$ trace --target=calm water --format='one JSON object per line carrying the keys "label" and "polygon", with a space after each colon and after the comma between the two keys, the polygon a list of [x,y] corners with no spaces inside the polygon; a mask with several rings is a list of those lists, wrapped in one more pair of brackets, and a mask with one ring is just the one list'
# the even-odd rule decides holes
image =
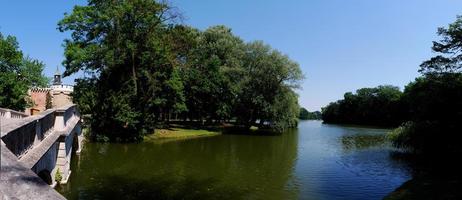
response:
{"label": "calm water", "polygon": [[383,137],[388,130],[327,125],[317,121],[304,121],[299,124],[298,130],[294,130],[279,136],[224,135],[213,137],[179,141],[161,142],[146,142],[139,144],[101,144],[87,143],[80,156],[73,159],[70,183],[58,190],[69,199],[225,199],[373,199],[381,199],[412,177],[406,164],[390,158],[391,147]]}

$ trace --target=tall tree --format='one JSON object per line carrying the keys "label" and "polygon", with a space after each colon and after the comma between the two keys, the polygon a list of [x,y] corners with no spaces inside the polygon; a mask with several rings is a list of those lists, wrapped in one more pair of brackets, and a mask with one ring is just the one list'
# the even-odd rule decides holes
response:
{"label": "tall tree", "polygon": [[59,30],[72,32],[70,39],[65,40],[65,59],[63,63],[66,68],[65,75],[69,75],[78,71],[84,71],[96,74],[96,85],[97,95],[92,117],[92,127],[95,132],[100,131],[106,133],[105,137],[115,140],[140,140],[142,135],[153,131],[156,121],[166,105],[169,90],[181,89],[171,78],[175,70],[172,55],[169,50],[169,46],[165,42],[165,36],[168,30],[169,23],[178,18],[173,8],[166,3],[152,0],[130,0],[113,1],[89,0],[87,6],[77,6],[58,23]]}
{"label": "tall tree", "polygon": [[184,79],[186,88],[185,89],[187,106],[191,114],[190,118],[207,119],[217,119],[217,120],[230,118],[233,110],[235,97],[238,91],[239,72],[242,68],[242,57],[244,53],[244,44],[242,40],[232,34],[231,29],[223,26],[215,26],[197,34],[197,45],[193,47],[191,56],[188,62],[188,66],[183,70]]}
{"label": "tall tree", "polygon": [[[240,84],[241,90],[238,96],[238,101],[236,114],[240,123],[249,126],[253,124],[259,119],[259,126],[266,126],[265,121],[273,125],[278,124],[277,128],[281,131],[293,125],[292,114],[295,114],[295,118],[298,118],[298,111],[299,113],[298,103],[292,100],[297,98],[292,90],[299,87],[299,83],[304,78],[298,64],[291,60],[286,56],[266,45],[260,41],[247,44],[244,59],[244,76],[242,76]],[[279,110],[281,103],[287,109]],[[295,110],[288,109],[297,107]],[[291,117],[285,117],[281,118],[282,115]],[[285,97],[280,95],[288,95]],[[279,112],[287,112],[283,114]],[[277,116],[278,112],[281,116]]]}
{"label": "tall tree", "polygon": [[448,27],[442,27],[438,29],[438,34],[442,38],[438,41],[434,41],[432,49],[437,55],[422,63],[419,71],[423,76],[418,78],[413,82],[406,86],[403,99],[409,106],[409,121],[392,132],[391,138],[395,146],[406,148],[416,153],[439,157],[440,155],[457,154],[459,157],[462,153],[459,142],[462,138],[460,133],[462,127],[460,122],[462,118],[462,52],[462,16],[458,16],[455,22],[451,23]]}
{"label": "tall tree", "polygon": [[32,87],[42,87],[47,86],[48,80],[42,73],[45,65],[41,62],[28,57],[24,57],[22,52],[19,48],[16,38],[12,36],[4,37],[0,32],[0,107],[3,107],[21,111],[25,109],[28,103],[26,100],[27,94],[27,90]]}
{"label": "tall tree", "polygon": [[448,27],[442,27],[438,28],[437,34],[443,38],[438,41],[433,41],[432,51],[440,54],[426,61],[421,64],[419,72],[425,75],[449,73],[457,73],[462,72],[462,33],[461,29],[462,25],[462,16],[458,16],[455,22],[451,23]]}
{"label": "tall tree", "polygon": [[127,140],[140,140],[144,134],[149,133],[161,122],[168,121],[172,114],[178,115],[201,122],[216,122],[237,118],[239,122],[249,126],[258,119],[275,129],[282,130],[294,125],[298,116],[297,96],[293,91],[299,84],[303,76],[298,65],[286,56],[259,42],[247,45],[228,28],[224,26],[214,26],[202,31],[186,26],[176,24],[171,21],[178,17],[167,3],[152,0],[118,1],[111,2],[94,0],[88,2],[88,6],[76,6],[71,14],[67,14],[58,24],[61,31],[70,31],[72,38],[65,40],[65,76],[81,70],[92,75],[78,81],[74,98],[84,109],[92,114],[92,128],[95,133],[104,133],[94,136],[102,139]]}

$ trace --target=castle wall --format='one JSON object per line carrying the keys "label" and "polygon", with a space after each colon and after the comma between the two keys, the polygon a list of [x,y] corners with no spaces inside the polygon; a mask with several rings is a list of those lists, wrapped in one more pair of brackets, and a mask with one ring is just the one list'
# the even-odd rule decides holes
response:
{"label": "castle wall", "polygon": [[33,88],[29,90],[29,95],[31,102],[32,106],[26,109],[25,112],[26,114],[31,115],[35,113],[32,113],[32,109],[36,110],[36,112],[42,112],[46,110],[46,101],[47,95],[50,91],[52,89],[48,88]]}
{"label": "castle wall", "polygon": [[50,98],[52,108],[58,108],[73,104],[71,94],[73,91],[73,86],[65,85],[52,85],[51,88],[31,88],[28,93],[29,95],[29,99],[32,103],[31,107],[26,108],[25,113],[29,115],[37,114],[46,110],[47,96],[51,97]]}
{"label": "castle wall", "polygon": [[51,91],[52,95],[52,104],[53,108],[57,108],[72,104],[72,99],[69,92],[59,91]]}

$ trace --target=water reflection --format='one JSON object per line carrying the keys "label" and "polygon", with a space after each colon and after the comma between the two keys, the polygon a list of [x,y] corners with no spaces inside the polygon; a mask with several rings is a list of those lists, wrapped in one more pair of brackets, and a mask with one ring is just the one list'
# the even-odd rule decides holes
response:
{"label": "water reflection", "polygon": [[410,173],[402,162],[391,159],[389,146],[384,140],[384,133],[388,130],[354,127],[349,127],[325,125],[318,121],[308,121],[299,123],[299,128],[281,135],[265,136],[230,134],[207,138],[169,142],[130,144],[101,144],[87,143],[80,157],[80,161],[73,161],[70,184],[58,190],[70,199],[279,199],[380,199],[410,179]]}
{"label": "water reflection", "polygon": [[394,191],[388,195],[385,199],[398,199],[415,200],[438,199],[457,200],[462,199],[462,163],[457,161],[457,156],[445,155],[439,155],[435,157],[419,157],[407,154],[395,152],[392,157],[396,160],[407,163],[412,168],[412,179],[406,182]]}
{"label": "water reflection", "polygon": [[352,151],[371,148],[383,148],[389,145],[388,144],[388,143],[385,136],[383,135],[347,135],[341,137],[341,141],[342,145],[344,151]]}
{"label": "water reflection", "polygon": [[70,184],[58,190],[70,199],[230,199],[298,199],[297,185],[293,182],[295,179],[294,168],[297,156],[297,132],[294,130],[282,136],[266,136],[226,135],[214,137],[155,144],[151,143],[131,144],[88,144],[82,152],[80,165],[74,162],[72,166],[73,171]]}
{"label": "water reflection", "polygon": [[396,162],[390,157],[390,149],[384,138],[388,130],[382,129],[355,127],[348,127],[323,124],[319,122],[306,122],[299,125],[299,157],[296,173],[300,180],[302,185],[300,195],[305,199],[381,199],[411,177],[406,167],[406,163]]}

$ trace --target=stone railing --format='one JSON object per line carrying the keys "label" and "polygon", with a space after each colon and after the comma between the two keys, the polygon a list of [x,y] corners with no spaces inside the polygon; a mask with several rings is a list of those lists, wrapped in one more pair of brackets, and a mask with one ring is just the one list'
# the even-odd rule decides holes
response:
{"label": "stone railing", "polygon": [[8,109],[2,108],[0,108],[0,117],[7,118],[14,118],[18,119],[21,118],[28,117],[28,115],[24,113]]}
{"label": "stone railing", "polygon": [[66,126],[67,121],[76,115],[78,115],[75,105],[72,105],[61,108],[55,109],[50,109],[43,112],[37,115],[31,116],[20,120],[16,122],[3,127],[2,134],[2,139],[3,141],[13,154],[20,158],[26,154],[29,150],[33,148],[37,145],[48,136],[51,132],[55,131],[59,131],[63,130]]}

